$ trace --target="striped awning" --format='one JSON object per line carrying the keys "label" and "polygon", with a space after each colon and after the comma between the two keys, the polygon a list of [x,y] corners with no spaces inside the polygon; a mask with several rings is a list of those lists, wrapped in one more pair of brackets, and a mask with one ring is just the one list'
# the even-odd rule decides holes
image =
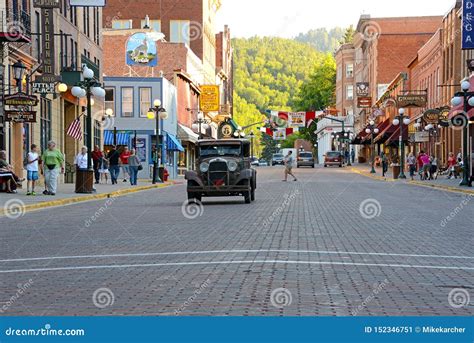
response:
{"label": "striped awning", "polygon": [[177,151],[184,152],[184,148],[183,147],[176,137],[174,135],[167,133],[167,137],[166,146],[168,151]]}
{"label": "striped awning", "polygon": [[[129,133],[117,131],[116,138],[116,144],[119,145],[124,145],[128,146],[130,143],[130,135]],[[111,130],[105,130],[104,133],[104,145],[114,145],[114,132]]]}

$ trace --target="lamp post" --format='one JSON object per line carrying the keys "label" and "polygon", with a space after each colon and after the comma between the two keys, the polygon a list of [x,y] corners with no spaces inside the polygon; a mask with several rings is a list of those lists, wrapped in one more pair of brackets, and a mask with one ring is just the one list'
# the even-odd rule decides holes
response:
{"label": "lamp post", "polygon": [[372,119],[369,123],[369,124],[365,131],[366,131],[367,134],[371,134],[371,151],[372,149],[371,158],[371,169],[370,173],[376,173],[375,168],[375,157],[374,136],[379,133],[379,130],[376,126],[375,128],[375,123]]}
{"label": "lamp post", "polygon": [[406,179],[406,176],[404,172],[405,158],[405,146],[403,141],[404,129],[406,125],[407,127],[410,123],[410,119],[409,116],[405,116],[405,111],[402,107],[399,110],[399,115],[395,117],[393,121],[393,125],[397,126],[400,125],[399,148],[400,146],[400,171],[399,178],[402,179]]}
{"label": "lamp post", "polygon": [[463,103],[463,116],[465,116],[462,121],[463,127],[463,178],[460,184],[461,186],[465,186],[472,187],[472,182],[470,178],[470,167],[468,155],[469,151],[468,150],[469,121],[468,114],[469,107],[474,107],[474,92],[469,91],[470,86],[470,82],[465,80],[461,84],[462,92],[457,92],[453,98],[452,97],[451,104],[454,106],[458,106]]}
{"label": "lamp post", "polygon": [[87,165],[87,176],[82,180],[83,185],[78,185],[77,183],[82,181],[76,177],[76,192],[81,193],[90,193],[94,191],[93,186],[93,173],[92,150],[93,141],[92,138],[92,103],[93,101],[92,96],[103,98],[105,97],[105,91],[100,84],[94,77],[94,71],[85,66],[82,72],[83,81],[81,81],[75,86],[71,90],[72,95],[78,98],[86,97],[87,101],[86,108],[86,125],[87,139],[86,146],[88,150]]}
{"label": "lamp post", "polygon": [[209,127],[210,121],[201,117],[202,118],[198,118],[192,125],[192,129],[195,131],[198,131],[199,135],[199,140],[201,140],[203,138],[202,133],[202,129],[207,130]]}
{"label": "lamp post", "polygon": [[165,120],[169,117],[166,111],[161,105],[161,101],[159,99],[155,99],[153,103],[153,107],[148,110],[147,114],[147,118],[151,120],[155,120],[155,132],[156,142],[154,154],[153,159],[153,167],[152,184],[156,184],[158,178],[162,183],[162,181],[158,176],[158,164],[160,156],[162,152],[160,138],[160,120]]}
{"label": "lamp post", "polygon": [[241,126],[239,126],[234,132],[234,134],[233,134],[236,139],[243,138],[245,138],[246,135]]}
{"label": "lamp post", "polygon": [[251,131],[249,135],[250,139],[251,147],[251,158],[255,157],[254,156],[254,148],[253,144],[255,135],[253,131]]}
{"label": "lamp post", "polygon": [[19,60],[12,65],[14,77],[16,84],[18,88],[18,92],[21,93],[22,91],[22,82],[26,67],[22,61],[20,60]]}

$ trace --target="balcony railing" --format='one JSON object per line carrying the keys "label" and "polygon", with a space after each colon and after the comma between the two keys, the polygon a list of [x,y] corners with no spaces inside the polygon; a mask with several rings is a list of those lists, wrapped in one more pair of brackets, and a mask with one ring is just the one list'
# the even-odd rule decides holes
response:
{"label": "balcony railing", "polygon": [[27,12],[23,11],[0,11],[0,40],[4,41],[17,42],[31,42],[31,17]]}

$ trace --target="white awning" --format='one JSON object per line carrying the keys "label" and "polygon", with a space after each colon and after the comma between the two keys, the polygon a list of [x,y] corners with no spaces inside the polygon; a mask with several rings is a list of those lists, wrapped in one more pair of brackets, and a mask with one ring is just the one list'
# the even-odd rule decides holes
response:
{"label": "white awning", "polygon": [[190,142],[195,143],[199,140],[199,135],[197,134],[191,129],[186,126],[179,124],[178,123],[177,137],[182,141],[188,141]]}

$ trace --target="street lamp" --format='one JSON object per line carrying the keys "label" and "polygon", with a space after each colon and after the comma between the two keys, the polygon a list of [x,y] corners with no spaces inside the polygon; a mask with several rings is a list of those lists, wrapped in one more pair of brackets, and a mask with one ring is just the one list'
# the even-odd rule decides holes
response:
{"label": "street lamp", "polygon": [[253,131],[251,131],[249,135],[251,144],[251,158],[255,157],[254,156],[254,150],[253,143],[255,135]]}
{"label": "street lamp", "polygon": [[206,130],[209,128],[210,120],[205,119],[201,117],[202,118],[198,118],[192,125],[192,129],[199,132],[199,139],[200,141],[203,137],[202,136],[202,129]]}
{"label": "street lamp", "polygon": [[[452,98],[451,103],[454,107],[463,104],[463,111],[462,115],[465,117],[461,121],[463,125],[463,178],[460,184],[462,186],[466,186],[471,187],[472,183],[470,173],[470,168],[468,155],[468,151],[469,119],[467,113],[470,107],[474,107],[474,92],[469,91],[470,87],[470,82],[466,80],[461,83],[462,92],[456,92],[454,97]],[[453,123],[455,122],[453,119]]]}
{"label": "street lamp", "polygon": [[238,139],[239,138],[245,138],[246,135],[241,126],[238,126],[237,130],[235,130],[233,136],[234,134],[234,137]]}
{"label": "street lamp", "polygon": [[71,91],[72,95],[78,98],[86,97],[87,101],[87,111],[86,124],[87,140],[86,145],[88,149],[87,167],[87,171],[78,171],[78,173],[86,173],[86,177],[82,180],[80,178],[76,178],[76,183],[81,182],[83,186],[76,184],[76,193],[90,193],[94,191],[93,186],[93,174],[92,151],[92,96],[103,98],[105,97],[105,91],[99,82],[95,79],[93,70],[85,66],[82,72],[83,80],[79,82],[76,86],[72,87]]}
{"label": "street lamp", "polygon": [[379,128],[375,127],[375,123],[372,119],[365,130],[367,134],[371,134],[371,151],[372,149],[371,158],[371,169],[370,173],[376,173],[375,168],[375,155],[374,136],[379,133]]}
{"label": "street lamp", "polygon": [[396,126],[400,125],[400,134],[399,138],[400,154],[400,171],[399,178],[402,179],[406,179],[406,175],[404,174],[405,154],[405,146],[403,141],[404,127],[409,125],[410,124],[410,120],[409,116],[405,116],[405,111],[402,107],[399,110],[399,115],[395,117],[393,121],[393,125]]}
{"label": "street lamp", "polygon": [[[165,120],[169,117],[166,111],[161,105],[161,101],[159,99],[155,99],[153,103],[153,107],[148,110],[147,114],[147,118],[151,120],[155,120],[155,132],[156,142],[155,149],[153,153],[153,169],[152,184],[156,184],[158,176],[158,164],[159,156],[158,152],[162,153],[161,149],[160,134],[160,120]],[[159,182],[162,182],[161,178]]]}
{"label": "street lamp", "polygon": [[22,82],[24,74],[26,70],[26,66],[24,64],[21,60],[19,60],[12,65],[14,77],[16,84],[18,88],[18,92],[21,93],[22,91]]}

